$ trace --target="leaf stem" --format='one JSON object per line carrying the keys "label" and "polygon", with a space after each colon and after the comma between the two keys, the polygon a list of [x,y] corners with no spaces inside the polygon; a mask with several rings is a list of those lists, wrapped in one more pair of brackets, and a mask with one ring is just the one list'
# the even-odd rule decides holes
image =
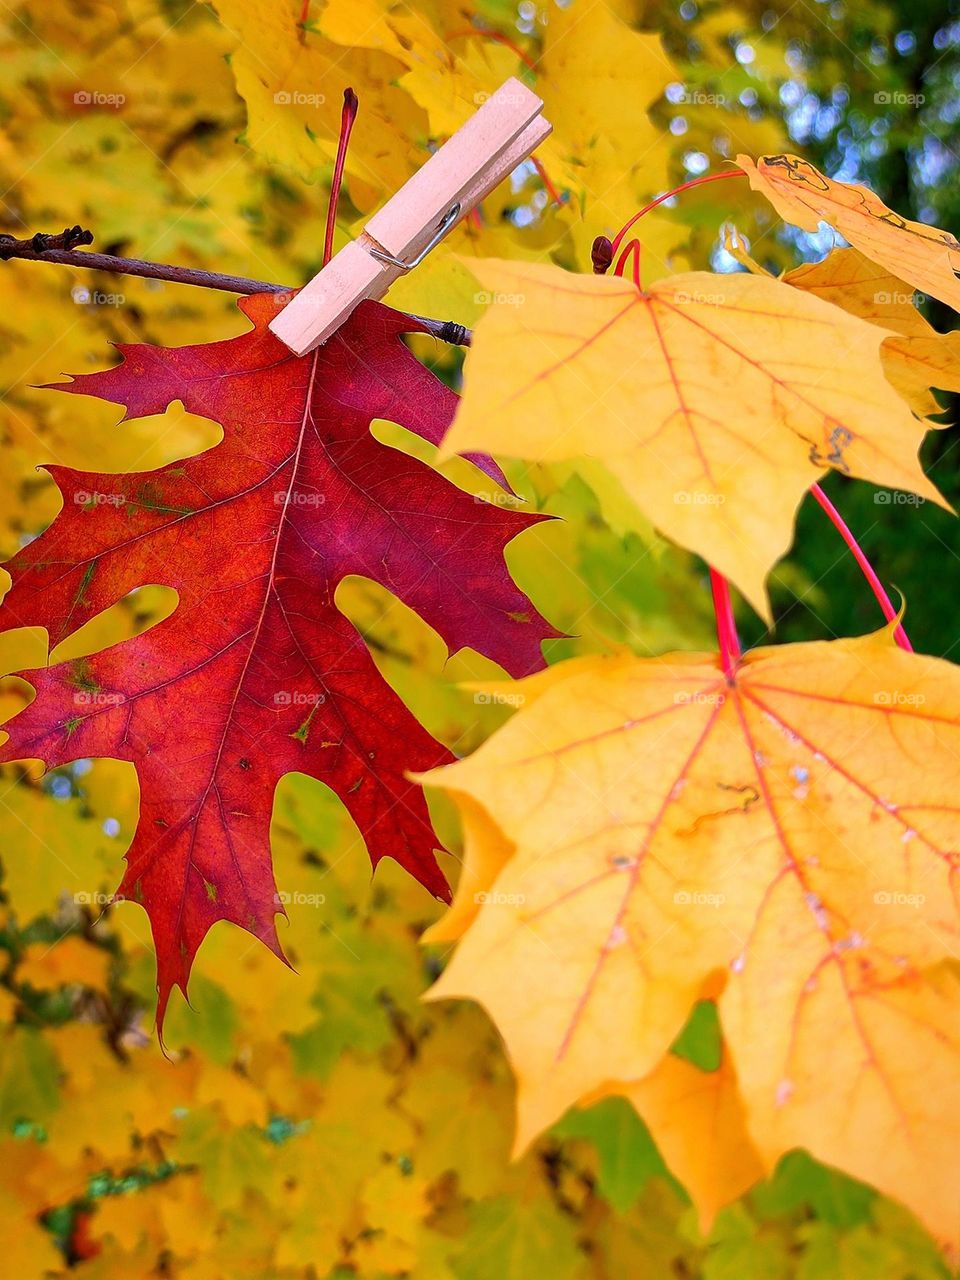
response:
{"label": "leaf stem", "polygon": [[[880,606],[885,618],[889,622],[895,621],[898,614],[879,578],[852,532],[834,505],[824,492],[819,484],[813,484],[811,491],[814,497],[831,521],[852,553]],[[898,624],[895,631],[895,638],[898,645],[907,652],[913,652],[913,647],[902,625]]]}
{"label": "leaf stem", "polygon": [[641,257],[642,247],[638,238],[632,238],[622,250],[614,268],[614,275],[620,278],[624,275],[627,263],[632,254],[633,258],[632,277],[637,288],[641,289]]}
{"label": "leaf stem", "polygon": [[615,254],[626,232],[641,218],[651,210],[667,200],[689,189],[711,182],[737,177],[746,177],[745,171],[737,168],[722,172],[703,176],[688,181],[662,194],[643,207],[625,223],[613,241],[613,250]]}
{"label": "leaf stem", "polygon": [[353,89],[348,87],[344,90],[340,132],[328,203],[322,266],[326,266],[332,257],[335,228],[346,155],[353,126],[357,116],[359,104],[357,96]]}
{"label": "leaf stem", "polygon": [[736,629],[729,586],[726,578],[710,566],[710,578],[716,621],[717,635],[723,669],[728,682],[732,683],[741,654],[740,644]]}
{"label": "leaf stem", "polygon": [[553,183],[544,165],[535,155],[531,155],[530,160],[551,200],[558,207],[562,207],[564,200]]}
{"label": "leaf stem", "polygon": [[478,26],[459,29],[446,35],[445,41],[464,38],[478,38],[489,39],[506,47],[530,70],[537,71],[537,63],[510,37],[498,31]]}

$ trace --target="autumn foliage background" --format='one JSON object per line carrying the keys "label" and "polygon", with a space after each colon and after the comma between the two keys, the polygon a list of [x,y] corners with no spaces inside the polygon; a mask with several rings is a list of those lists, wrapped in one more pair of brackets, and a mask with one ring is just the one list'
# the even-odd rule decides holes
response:
{"label": "autumn foliage background", "polygon": [[[628,1102],[616,1097],[570,1113],[513,1163],[514,1084],[496,1032],[474,1004],[420,1002],[449,953],[418,939],[441,912],[433,898],[388,860],[371,880],[364,847],[340,803],[320,784],[293,774],[280,783],[273,816],[273,858],[290,921],[280,932],[291,970],[239,929],[217,926],[201,949],[191,984],[192,1010],[175,997],[166,1018],[167,1059],[154,1036],[155,961],[144,914],[133,904],[107,905],[138,818],[134,768],[98,759],[47,773],[6,765],[0,776],[3,971],[0,992],[0,1225],[9,1275],[473,1278],[670,1276],[925,1279],[949,1274],[942,1253],[905,1209],[797,1151],[753,1191],[704,1224]],[[5,9],[0,77],[0,231],[20,236],[82,223],[104,250],[297,285],[317,270],[343,89],[351,84],[361,99],[338,230],[340,244],[507,75],[524,74],[544,98],[556,132],[539,157],[562,205],[530,166],[390,295],[390,305],[471,326],[487,301],[464,257],[548,260],[588,273],[593,236],[612,233],[646,200],[737,155],[798,149],[833,174],[867,181],[900,213],[960,229],[955,173],[957,34],[949,5],[680,4],[392,5],[373,0],[320,3],[53,3]],[[229,294],[10,261],[0,265],[1,554],[7,559],[44,529],[60,502],[42,463],[115,472],[152,468],[210,447],[219,429],[179,408],[118,427],[110,404],[40,391],[35,385],[105,366],[111,341],[195,344],[246,330]],[[705,565],[663,540],[593,474],[560,463],[509,470],[529,509],[560,517],[524,531],[506,553],[514,578],[563,638],[545,645],[549,661],[626,646],[641,655],[715,646]],[[386,678],[435,738],[469,755],[510,711],[462,686],[499,670],[466,650],[449,659],[438,637],[380,586],[355,578],[337,596]],[[833,476],[825,483],[881,572],[908,600],[911,637],[923,652],[955,658],[960,543],[953,516],[929,503],[878,501],[876,489]],[[681,270],[733,267],[723,245],[733,222],[757,260],[776,271],[823,256],[829,242],[787,230],[744,183],[714,183],[645,220],[645,281]],[[808,499],[799,515],[797,544],[770,581],[777,642],[861,634],[878,625],[876,606],[822,515]],[[149,584],[60,644],[54,657],[81,657],[143,630],[174,607],[170,590]],[[711,1004],[699,1005],[674,1051],[705,1070],[716,1068],[720,1043]],[[929,476],[956,505],[956,430],[930,436],[922,456]],[[46,661],[45,635],[37,629],[0,635],[0,671],[23,670]],[[434,794],[431,805],[453,880],[461,838],[450,802]],[[455,386],[463,353],[416,336],[414,351]],[[0,714],[13,716],[30,694],[14,677],[0,684]],[[380,437],[430,460],[431,449],[380,423]],[[748,642],[764,639],[764,624],[745,607],[738,621]],[[476,493],[478,474],[455,460],[443,472]],[[936,301],[925,309],[942,330],[953,321]]]}

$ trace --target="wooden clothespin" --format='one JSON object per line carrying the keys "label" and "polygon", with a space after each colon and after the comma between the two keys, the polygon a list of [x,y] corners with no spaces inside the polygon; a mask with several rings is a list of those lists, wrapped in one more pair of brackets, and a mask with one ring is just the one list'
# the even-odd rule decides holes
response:
{"label": "wooden clothespin", "polygon": [[328,339],[363,299],[380,299],[398,277],[418,265],[446,234],[550,134],[552,127],[541,115],[543,101],[515,78],[508,79],[375,215],[358,238],[343,248],[270,322],[270,330],[297,355],[304,355]]}

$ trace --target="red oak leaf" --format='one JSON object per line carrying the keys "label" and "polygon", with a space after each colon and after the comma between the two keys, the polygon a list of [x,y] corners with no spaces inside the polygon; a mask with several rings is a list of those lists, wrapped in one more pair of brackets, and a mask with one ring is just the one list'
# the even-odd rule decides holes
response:
{"label": "red oak leaf", "polygon": [[[222,918],[248,929],[282,958],[274,920],[280,907],[271,867],[269,826],[276,783],[294,770],[323,780],[340,796],[367,842],[372,862],[391,855],[439,897],[448,896],[421,790],[405,776],[449,759],[384,682],[357,631],[333,604],[336,585],[351,573],[379,581],[435,628],[452,652],[468,644],[519,676],[542,665],[540,641],[554,633],[510,580],[503,561],[504,544],[538,518],[474,500],[425,465],[373,439],[371,420],[386,418],[436,443],[452,420],[458,397],[415,359],[400,338],[418,324],[379,303],[364,303],[334,338],[312,355],[297,359],[265,328],[278,299],[259,295],[239,303],[255,329],[228,341],[169,350],[147,345],[121,346],[122,363],[57,387],[123,404],[128,418],[161,413],[173,401],[224,426],[223,442],[196,457],[141,474],[107,475],[50,467],[65,504],[50,528],[9,563],[14,585],[0,607],[0,628],[41,624],[55,644],[136,587],[152,583],[176,588],[180,603],[152,630],[87,658],[25,673],[39,695],[14,721],[0,761],[35,757],[54,767],[83,757],[114,757],[135,763],[141,790],[141,815],[119,894],[142,903],[150,917],[158,958],[159,1024],[173,985],[185,989],[194,955],[210,926]],[[478,460],[490,476],[500,476],[493,462]]]}

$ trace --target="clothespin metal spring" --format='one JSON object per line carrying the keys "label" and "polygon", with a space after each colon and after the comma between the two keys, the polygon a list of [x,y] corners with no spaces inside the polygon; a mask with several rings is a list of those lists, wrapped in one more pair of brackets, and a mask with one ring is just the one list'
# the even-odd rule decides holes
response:
{"label": "clothespin metal spring", "polygon": [[457,221],[461,211],[461,202],[456,202],[451,207],[441,221],[433,237],[413,260],[405,262],[377,246],[367,246],[367,252],[376,259],[394,267],[403,272],[407,272],[417,267],[440,242]]}

